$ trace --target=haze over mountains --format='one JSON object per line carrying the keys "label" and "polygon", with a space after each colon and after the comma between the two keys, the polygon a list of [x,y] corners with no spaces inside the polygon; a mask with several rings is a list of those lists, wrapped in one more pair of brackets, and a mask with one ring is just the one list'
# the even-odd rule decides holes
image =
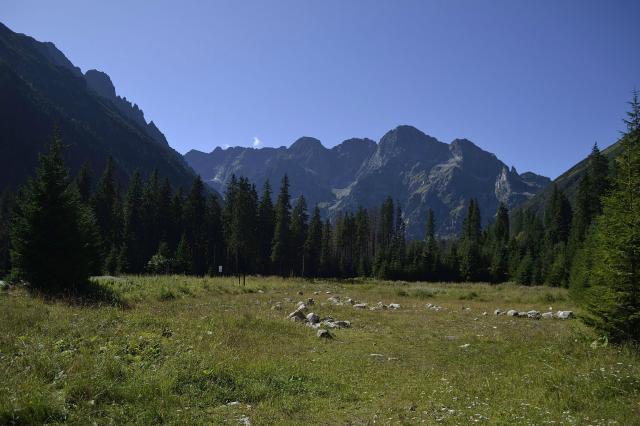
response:
{"label": "haze over mountains", "polygon": [[284,172],[290,177],[292,196],[297,197],[303,193],[310,206],[317,204],[329,218],[334,217],[342,212],[353,211],[360,206],[368,208],[377,207],[388,195],[397,200],[403,210],[409,237],[421,238],[428,207],[432,208],[436,214],[437,232],[443,236],[457,234],[461,227],[465,210],[470,198],[478,199],[485,223],[491,220],[501,201],[513,208],[528,200],[550,183],[548,178],[529,172],[521,174],[498,159],[495,155],[485,151],[466,139],[456,139],[450,144],[443,143],[411,126],[400,126],[386,133],[378,143],[370,139],[349,139],[330,149],[325,148],[319,140],[309,137],[301,137],[289,147],[255,149],[239,147],[225,149],[217,148],[209,153],[193,150],[185,154],[185,159],[208,184],[220,192],[233,174],[247,176],[260,187],[268,178],[276,192]]}

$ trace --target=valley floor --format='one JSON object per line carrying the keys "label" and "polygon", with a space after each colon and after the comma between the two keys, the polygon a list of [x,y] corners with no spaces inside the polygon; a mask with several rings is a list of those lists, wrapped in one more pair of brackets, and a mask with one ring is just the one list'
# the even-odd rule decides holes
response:
{"label": "valley floor", "polygon": [[[114,290],[128,307],[78,305],[29,297],[21,288],[0,292],[0,424],[59,423],[84,424],[354,424],[629,424],[640,424],[640,356],[630,348],[607,345],[578,320],[532,319],[493,315],[494,309],[578,310],[562,289],[508,285],[405,283],[370,281],[338,282],[249,277],[243,288],[233,278],[150,277],[102,278],[98,281]],[[298,300],[315,299],[308,311],[351,322],[350,328],[332,330],[333,340],[318,339],[315,329],[286,319]],[[327,299],[336,295],[375,305],[379,302],[400,304],[400,309],[374,310],[332,304]],[[429,303],[443,308],[438,310],[425,307]],[[282,309],[272,309],[279,301]]]}

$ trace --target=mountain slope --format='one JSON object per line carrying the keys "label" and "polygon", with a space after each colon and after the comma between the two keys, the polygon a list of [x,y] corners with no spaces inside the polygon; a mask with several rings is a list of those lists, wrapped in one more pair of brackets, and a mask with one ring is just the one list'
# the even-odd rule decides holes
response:
{"label": "mountain slope", "polygon": [[[554,180],[553,182],[568,198],[573,206],[580,181],[584,175],[588,162],[588,158],[585,158]],[[520,206],[524,209],[529,209],[539,215],[543,215],[547,201],[551,195],[553,186],[550,185],[542,191]],[[621,153],[622,149],[620,142],[616,142],[602,151],[602,154],[606,156],[610,161],[617,157]]]}
{"label": "mountain slope", "polygon": [[57,125],[67,147],[65,158],[73,173],[87,160],[96,174],[102,170],[109,155],[113,156],[118,178],[123,182],[136,168],[146,175],[156,167],[162,176],[167,176],[175,185],[188,186],[194,177],[193,171],[176,151],[170,148],[162,134],[153,123],[146,123],[142,111],[124,99],[115,96],[115,90],[107,74],[90,71],[84,76],[52,43],[44,43],[22,34],[15,33],[0,23],[0,114],[3,118],[0,122],[0,187],[21,185],[34,171],[38,155],[50,140],[53,128]]}
{"label": "mountain slope", "polygon": [[276,191],[281,175],[288,173],[292,185],[291,192],[294,197],[304,194],[310,205],[318,204],[326,216],[333,217],[347,211],[353,211],[360,206],[369,208],[378,207],[387,196],[391,196],[399,202],[405,216],[409,237],[421,238],[428,207],[434,209],[437,220],[437,232],[444,237],[459,233],[468,200],[473,197],[478,199],[485,224],[491,219],[501,201],[512,207],[522,204],[549,183],[549,179],[529,172],[521,175],[509,168],[492,154],[484,151],[466,139],[458,139],[449,144],[443,143],[411,126],[400,126],[384,135],[378,144],[369,139],[350,139],[330,149],[325,148],[317,139],[306,137],[299,139],[289,147],[255,149],[238,147],[225,149],[217,148],[209,154],[193,150],[185,155],[185,160],[214,188],[222,192],[231,174],[247,176],[259,185],[269,178]]}

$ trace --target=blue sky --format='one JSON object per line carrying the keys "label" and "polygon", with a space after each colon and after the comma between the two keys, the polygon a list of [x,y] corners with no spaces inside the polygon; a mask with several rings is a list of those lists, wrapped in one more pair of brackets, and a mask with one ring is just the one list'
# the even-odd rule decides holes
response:
{"label": "blue sky", "polygon": [[315,136],[328,147],[350,137],[369,137],[376,140],[398,124],[410,124],[445,142],[465,136],[520,171],[530,170],[555,177],[588,153],[594,141],[605,147],[617,139],[631,89],[640,86],[639,24],[640,1],[481,0],[387,1],[326,0],[220,1],[57,1],[1,0],[0,20],[12,29],[55,44],[82,70],[97,68],[110,74],[118,93],[139,104],[147,118],[155,121],[176,150],[184,153],[192,148],[207,151],[221,145],[287,146],[300,136]]}

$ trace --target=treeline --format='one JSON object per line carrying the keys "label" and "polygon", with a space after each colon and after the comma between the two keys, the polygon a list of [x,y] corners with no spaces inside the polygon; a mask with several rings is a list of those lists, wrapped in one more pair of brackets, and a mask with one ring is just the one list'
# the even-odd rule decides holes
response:
{"label": "treeline", "polygon": [[[309,210],[303,195],[291,202],[288,177],[283,176],[275,202],[268,180],[259,194],[254,184],[244,177],[231,177],[222,200],[208,191],[198,176],[188,190],[176,189],[156,172],[145,178],[135,171],[125,190],[115,181],[111,159],[95,184],[89,167],[83,167],[75,178],[70,180],[61,155],[63,147],[59,135],[55,135],[49,152],[41,156],[36,176],[15,194],[5,190],[0,200],[0,277],[12,272],[12,279],[23,279],[35,286],[57,289],[79,284],[91,274],[176,273],[202,275],[231,274],[242,276],[249,274],[345,278],[363,276],[402,280],[516,282],[527,285],[542,284],[570,287],[574,296],[584,302],[598,325],[614,336],[638,335],[640,328],[640,168],[640,103],[635,92],[626,121],[627,129],[621,140],[623,151],[612,166],[594,145],[573,206],[564,194],[554,186],[542,218],[530,211],[518,210],[511,217],[506,205],[500,205],[489,226],[483,229],[478,201],[470,199],[459,239],[437,240],[434,230],[437,219],[429,208],[422,240],[407,241],[402,209],[390,196],[378,207],[339,214],[332,222],[322,219],[318,205]],[[621,322],[611,321],[612,311],[620,314]]]}

